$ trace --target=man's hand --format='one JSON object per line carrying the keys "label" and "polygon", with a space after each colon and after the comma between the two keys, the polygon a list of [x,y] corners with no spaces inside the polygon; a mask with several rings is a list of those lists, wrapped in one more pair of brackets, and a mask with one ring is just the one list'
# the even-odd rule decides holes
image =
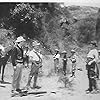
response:
{"label": "man's hand", "polygon": [[15,71],[17,67],[16,66],[12,67],[14,68],[14,72]]}
{"label": "man's hand", "polygon": [[87,64],[90,65],[92,64],[92,61],[91,61]]}

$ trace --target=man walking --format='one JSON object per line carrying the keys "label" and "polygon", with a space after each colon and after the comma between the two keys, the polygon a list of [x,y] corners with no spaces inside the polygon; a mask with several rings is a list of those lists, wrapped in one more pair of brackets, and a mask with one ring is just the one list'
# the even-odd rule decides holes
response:
{"label": "man walking", "polygon": [[85,91],[88,93],[93,91],[94,90],[92,89],[97,90],[97,85],[96,81],[97,75],[96,69],[97,70],[96,66],[97,68],[96,64],[98,60],[98,53],[97,48],[96,50],[97,45],[95,41],[92,41],[90,46],[91,48],[91,49],[87,55],[87,62],[86,66],[87,72],[89,83],[89,88]]}
{"label": "man walking", "polygon": [[33,45],[34,49],[31,51],[30,51],[28,55],[29,55],[29,60],[30,60],[32,64],[31,63],[31,68],[29,76],[27,86],[26,84],[26,89],[29,89],[30,87],[30,85],[33,75],[34,77],[33,87],[31,88],[35,89],[35,88],[39,89],[40,87],[36,85],[38,76],[39,68],[43,67],[42,66],[42,61],[40,53],[37,51],[39,51],[39,47],[40,43],[34,42],[33,41]]}
{"label": "man walking", "polygon": [[12,51],[12,53],[11,58],[14,71],[13,75],[12,88],[12,93],[21,92],[20,85],[21,78],[22,74],[23,62],[23,49],[22,48],[24,44],[25,39],[21,36],[20,37],[19,36],[15,42],[16,45],[14,47]]}

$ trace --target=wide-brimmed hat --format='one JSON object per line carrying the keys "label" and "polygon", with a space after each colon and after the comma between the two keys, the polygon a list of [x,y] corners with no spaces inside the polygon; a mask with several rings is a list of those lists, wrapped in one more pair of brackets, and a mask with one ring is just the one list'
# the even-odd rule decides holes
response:
{"label": "wide-brimmed hat", "polygon": [[60,51],[57,49],[55,49],[55,51]]}
{"label": "wide-brimmed hat", "polygon": [[65,50],[61,53],[66,54],[67,52]]}
{"label": "wide-brimmed hat", "polygon": [[91,41],[90,44],[95,45],[93,46],[97,47],[97,42],[95,41]]}
{"label": "wide-brimmed hat", "polygon": [[15,42],[17,42],[15,43],[27,41],[21,36],[20,37],[19,36]]}
{"label": "wide-brimmed hat", "polygon": [[73,49],[70,51],[73,53],[75,53],[75,50]]}

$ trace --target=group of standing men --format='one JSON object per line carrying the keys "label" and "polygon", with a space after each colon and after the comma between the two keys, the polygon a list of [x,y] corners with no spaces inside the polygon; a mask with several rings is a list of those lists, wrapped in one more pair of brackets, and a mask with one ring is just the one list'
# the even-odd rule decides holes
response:
{"label": "group of standing men", "polygon": [[[71,56],[70,57],[67,57],[67,52],[65,50],[62,52],[63,58],[62,56],[63,64],[62,62],[63,66],[62,69],[64,76],[66,76],[67,70],[67,64],[68,58],[70,59],[72,63],[72,67],[71,72],[72,73],[71,77],[75,76],[76,65],[76,61],[77,57],[76,56],[75,51],[73,48],[71,51]],[[60,54],[58,49],[55,49],[56,52],[54,56],[53,55],[54,61],[54,67],[55,73],[57,73],[59,69],[59,62]]]}
{"label": "group of standing men", "polygon": [[[22,89],[20,89],[20,83],[22,74],[22,70],[24,65],[23,64],[24,55],[23,54],[23,49],[22,49],[25,43],[25,39],[21,36],[20,37],[19,36],[15,42],[15,45],[13,49],[11,59],[14,71],[12,85],[12,91],[10,92],[14,93],[18,92],[18,93],[22,92]],[[42,67],[42,60],[40,55],[38,51],[38,47],[40,44],[36,42],[32,42],[34,43],[32,44],[34,49],[33,49],[29,52],[27,52],[28,57],[29,55],[29,59],[31,62],[31,68],[27,84],[25,88],[28,89],[29,89],[31,80],[34,75],[34,81],[32,89],[33,88],[40,88],[40,87],[36,85],[38,74],[39,68]]]}
{"label": "group of standing men", "polygon": [[[91,41],[90,45],[90,49],[87,55],[86,66],[87,74],[89,83],[89,87],[86,91],[86,93],[90,93],[94,91],[99,91],[97,84],[97,79],[99,79],[99,75],[100,67],[99,69],[100,65],[100,50],[98,50],[96,41]],[[74,76],[75,76],[76,64],[76,57],[77,59],[75,52],[75,50],[71,50],[71,56],[69,57],[66,56],[67,52],[65,51],[61,52],[63,53],[63,60],[62,58],[63,62],[63,72],[66,77],[66,70],[68,58],[71,60],[72,64],[71,75],[72,73],[71,77]],[[58,64],[59,66],[59,61],[60,55],[59,51],[57,48],[56,53],[54,56],[54,61],[55,71],[56,73],[58,68],[59,70]]]}
{"label": "group of standing men", "polygon": [[[19,36],[15,42],[14,49],[13,47],[11,58],[12,63],[14,71],[12,85],[12,91],[10,92],[14,93],[17,92],[21,92],[22,90],[20,88],[20,83],[22,74],[22,70],[24,65],[23,62],[24,56],[23,49],[22,49],[24,45],[25,40],[26,41],[21,35],[20,38]],[[91,48],[88,54],[87,55],[86,67],[89,83],[89,88],[85,91],[89,92],[93,92],[91,91],[95,90],[97,91],[98,89],[96,80],[97,80],[98,77],[99,79],[99,70],[98,66],[100,62],[99,59],[99,53],[97,49],[97,45],[96,42],[91,42]],[[27,84],[25,88],[28,89],[30,88],[30,83],[32,79],[33,75],[34,77],[34,79],[33,88],[37,88],[39,89],[40,87],[36,85],[37,81],[37,80],[39,69],[40,68],[42,67],[42,58],[40,53],[39,52],[39,47],[38,47],[40,44],[41,43],[33,42],[33,44],[32,44],[34,49],[30,50],[30,52],[27,52],[27,56],[29,56],[29,60],[31,61],[31,68],[30,73],[29,75]],[[71,77],[75,76],[76,64],[76,60],[77,58],[75,52],[76,54],[75,50],[71,50],[71,56],[69,57],[67,57],[67,52],[65,51],[62,52],[63,56],[63,69],[62,67],[64,76],[66,76],[66,70],[68,58],[71,60],[72,64]],[[54,68],[56,74],[59,69],[59,62],[60,54],[58,49],[54,50],[56,51],[55,55],[53,56],[54,60]]]}
{"label": "group of standing men", "polygon": [[88,93],[95,91],[99,91],[97,84],[97,79],[99,79],[99,72],[100,70],[99,69],[100,65],[99,64],[100,62],[99,55],[100,57],[99,52],[97,49],[97,45],[96,41],[92,41],[90,44],[90,50],[88,54],[87,53],[87,57],[86,68],[89,82],[89,88],[85,91]]}

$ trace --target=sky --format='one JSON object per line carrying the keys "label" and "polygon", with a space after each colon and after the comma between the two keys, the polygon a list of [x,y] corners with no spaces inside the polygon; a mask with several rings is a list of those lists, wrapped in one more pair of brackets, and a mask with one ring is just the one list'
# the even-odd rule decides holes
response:
{"label": "sky", "polygon": [[65,5],[73,5],[86,6],[99,7],[100,7],[100,0],[63,0],[65,1]]}
{"label": "sky", "polygon": [[0,0],[0,2],[64,2],[66,6],[74,5],[83,6],[89,6],[96,7],[100,7],[100,0]]}

